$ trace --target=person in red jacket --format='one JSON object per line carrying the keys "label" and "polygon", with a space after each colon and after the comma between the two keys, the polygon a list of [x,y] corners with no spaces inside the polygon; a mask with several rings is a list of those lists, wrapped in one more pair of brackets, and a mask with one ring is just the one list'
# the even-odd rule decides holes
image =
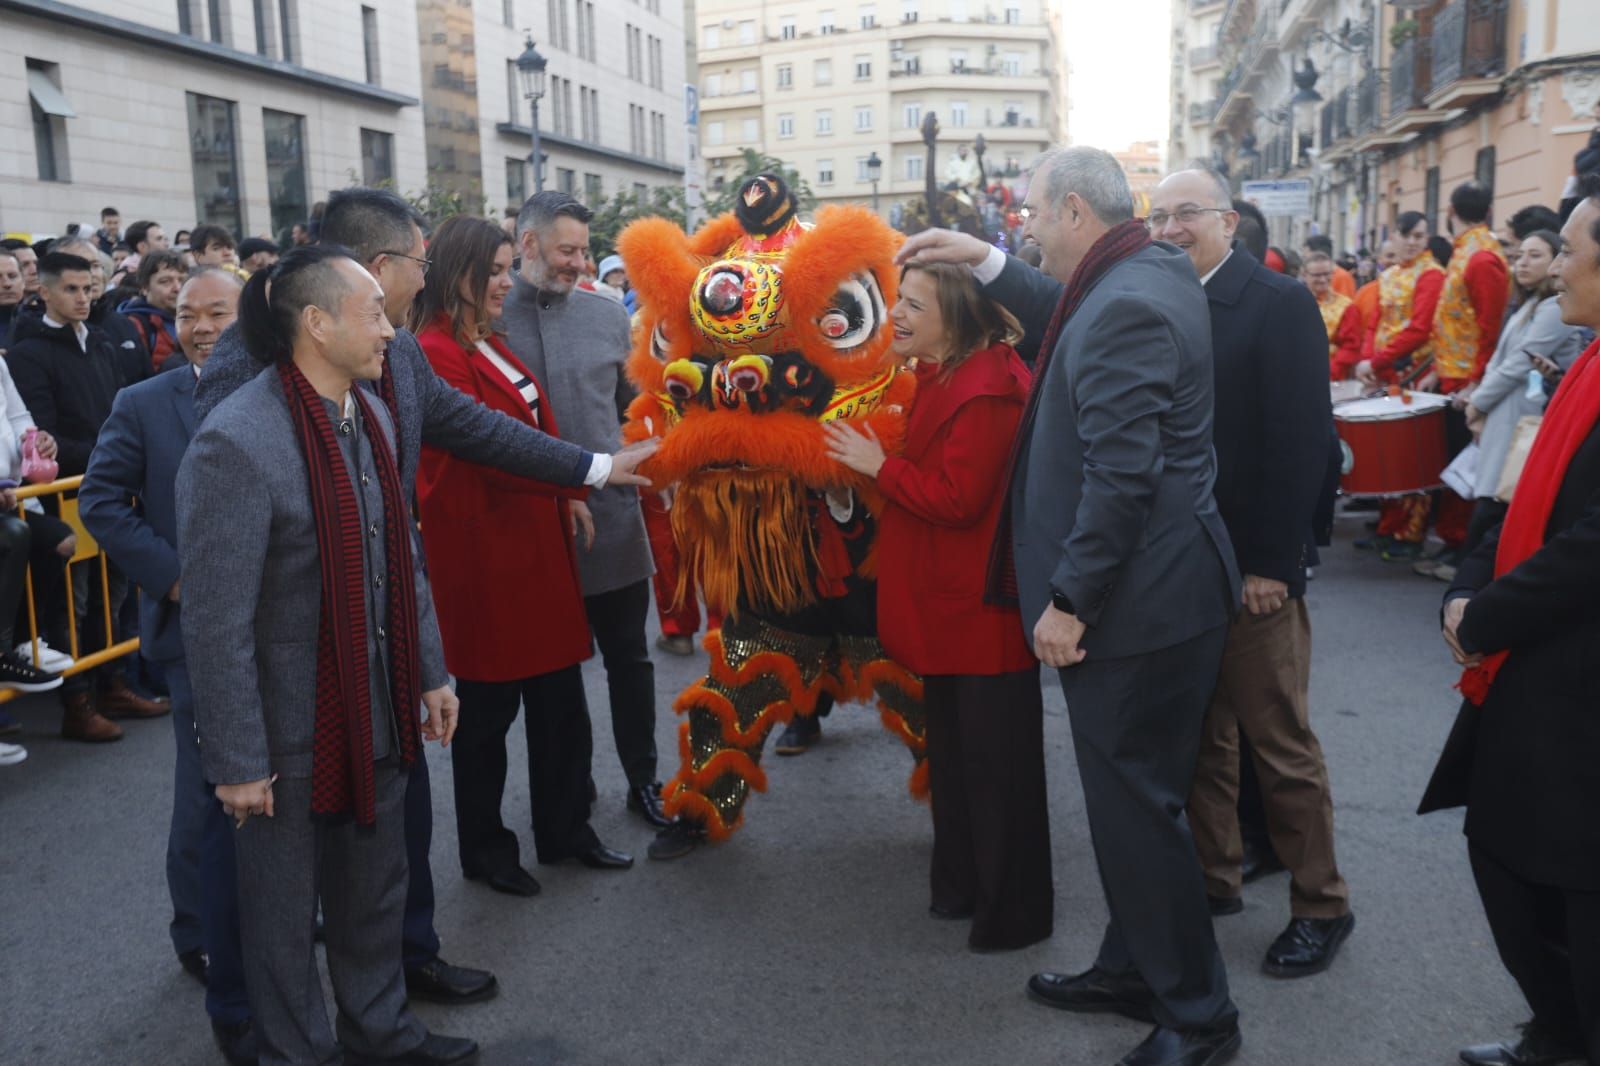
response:
{"label": "person in red jacket", "polygon": [[1009,312],[982,296],[967,267],[907,262],[892,317],[895,353],[914,365],[918,383],[901,456],[887,457],[877,440],[836,422],[828,427],[830,454],[843,465],[873,479],[884,497],[877,544],[879,638],[898,663],[924,676],[934,836],[930,911],[935,918],[973,919],[968,942],[974,950],[1015,950],[1052,935],[1053,897],[1038,669],[1017,608],[987,604],[983,595],[987,565],[1004,501],[1007,458],[1026,402],[1030,374],[1011,345],[1023,332]]}
{"label": "person in red jacket", "polygon": [[[520,706],[524,709],[535,847],[541,864],[575,858],[594,868],[631,866],[631,858],[603,847],[590,824],[592,736],[580,665],[592,652],[576,562],[574,533],[593,538],[593,529],[580,491],[524,480],[424,446],[417,481],[426,558],[449,672],[456,678],[461,720],[451,750],[460,858],[464,875],[510,895],[533,896],[541,886],[521,864],[517,835],[502,823],[500,810],[507,768],[506,737]],[[541,386],[491,329],[511,288],[513,248],[509,235],[488,220],[459,216],[442,223],[429,246],[430,268],[412,315],[412,328],[432,367],[443,380],[488,406],[556,436],[559,427]]]}

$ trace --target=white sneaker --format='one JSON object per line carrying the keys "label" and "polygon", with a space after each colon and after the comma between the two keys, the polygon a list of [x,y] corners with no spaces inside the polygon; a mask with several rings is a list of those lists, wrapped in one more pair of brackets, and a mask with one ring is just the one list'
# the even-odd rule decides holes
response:
{"label": "white sneaker", "polygon": [[33,655],[33,646],[31,641],[23,641],[15,650],[17,654],[40,669],[52,673],[60,673],[74,665],[75,660],[67,654],[51,647],[42,637],[38,642],[39,654],[36,661]]}
{"label": "white sneaker", "polygon": [[14,765],[25,761],[28,753],[23,746],[0,742],[0,766]]}

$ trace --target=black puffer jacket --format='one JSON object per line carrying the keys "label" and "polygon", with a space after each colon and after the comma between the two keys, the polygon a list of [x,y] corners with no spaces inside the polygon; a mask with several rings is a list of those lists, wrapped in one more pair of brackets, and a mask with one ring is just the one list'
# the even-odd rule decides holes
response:
{"label": "black puffer jacket", "polygon": [[116,394],[122,383],[115,346],[105,333],[90,325],[83,348],[71,327],[47,325],[42,317],[22,316],[14,324],[12,340],[5,357],[18,390],[38,427],[51,433],[58,442],[58,460],[61,477],[83,474],[100,430],[109,415]]}

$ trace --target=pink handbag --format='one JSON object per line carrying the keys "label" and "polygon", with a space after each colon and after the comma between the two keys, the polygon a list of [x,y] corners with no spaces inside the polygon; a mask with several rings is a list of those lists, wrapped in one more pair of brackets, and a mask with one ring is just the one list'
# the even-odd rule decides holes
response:
{"label": "pink handbag", "polygon": [[59,471],[58,463],[54,460],[41,457],[38,453],[35,441],[38,430],[30,427],[23,436],[22,444],[21,479],[26,482],[35,483],[47,483],[55,480]]}

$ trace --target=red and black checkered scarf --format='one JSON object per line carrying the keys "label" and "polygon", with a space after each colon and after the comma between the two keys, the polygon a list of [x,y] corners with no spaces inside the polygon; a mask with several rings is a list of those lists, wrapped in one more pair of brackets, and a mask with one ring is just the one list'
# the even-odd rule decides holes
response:
{"label": "red and black checkered scarf", "polygon": [[[355,490],[322,398],[291,360],[278,365],[297,439],[306,461],[321,569],[321,603],[318,636],[312,795],[312,814],[339,817],[353,812],[358,825],[373,825],[376,806],[363,533]],[[356,387],[351,392],[368,432],[382,496],[386,562],[389,687],[400,760],[408,768],[418,756],[421,689],[417,611],[409,517],[395,453],[374,420],[363,389]],[[380,389],[395,426],[399,427],[391,370],[386,359]]]}
{"label": "red and black checkered scarf", "polygon": [[1110,269],[1152,243],[1147,226],[1141,219],[1130,219],[1112,227],[1093,244],[1064,287],[1044,334],[1033,368],[1032,383],[1022,418],[1012,442],[1005,473],[1006,496],[989,559],[985,588],[985,603],[1015,607],[1020,602],[1014,561],[1011,516],[1011,487],[1017,463],[1035,421],[1042,391],[1041,386],[1062,330],[1095,285]]}

